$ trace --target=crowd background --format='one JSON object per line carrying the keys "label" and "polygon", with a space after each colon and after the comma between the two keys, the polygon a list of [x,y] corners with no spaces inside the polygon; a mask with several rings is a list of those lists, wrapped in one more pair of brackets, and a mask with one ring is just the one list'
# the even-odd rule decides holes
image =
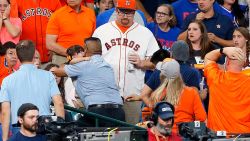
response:
{"label": "crowd background", "polygon": [[[250,82],[249,57],[250,46],[249,19],[249,10],[250,0],[95,0],[0,0],[0,93],[1,111],[0,120],[3,130],[1,130],[2,139],[6,141],[10,135],[15,133],[17,118],[16,112],[23,103],[32,103],[38,107],[40,115],[49,114],[49,108],[50,102],[54,102],[55,108],[55,114],[65,118],[64,113],[60,107],[61,103],[77,108],[84,109],[134,124],[145,120],[144,108],[149,106],[149,114],[157,102],[166,101],[175,106],[175,114],[173,124],[173,132],[177,132],[177,124],[181,122],[189,122],[197,120],[207,122],[208,127],[214,130],[225,130],[230,133],[250,133],[250,93],[246,91]],[[232,61],[242,58],[242,54],[233,53],[233,49],[242,51],[245,58],[243,66],[238,70],[232,63],[241,63]],[[218,70],[225,72],[232,71],[237,74],[225,75]],[[109,114],[110,109],[116,109],[115,114]],[[25,50],[25,47],[29,48],[35,52]],[[211,50],[216,57],[211,57]],[[218,78],[214,78],[217,70]],[[221,88],[217,88],[217,81]],[[214,61],[211,66],[209,61]],[[237,57],[232,60],[231,56]],[[238,104],[232,103],[237,100]]]}

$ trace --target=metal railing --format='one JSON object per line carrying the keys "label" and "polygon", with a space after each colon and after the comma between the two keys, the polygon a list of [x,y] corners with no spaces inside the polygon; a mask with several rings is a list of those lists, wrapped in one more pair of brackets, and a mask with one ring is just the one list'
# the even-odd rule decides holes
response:
{"label": "metal railing", "polygon": [[138,126],[136,126],[132,124],[131,124],[118,120],[108,117],[98,114],[92,112],[88,112],[88,111],[82,109],[78,109],[65,105],[64,104],[65,109],[71,111],[78,113],[80,113],[84,115],[85,116],[90,117],[95,119],[95,127],[99,127],[99,121],[102,120],[103,120],[114,123],[115,124],[119,125],[123,127],[132,127],[137,130],[147,130]]}

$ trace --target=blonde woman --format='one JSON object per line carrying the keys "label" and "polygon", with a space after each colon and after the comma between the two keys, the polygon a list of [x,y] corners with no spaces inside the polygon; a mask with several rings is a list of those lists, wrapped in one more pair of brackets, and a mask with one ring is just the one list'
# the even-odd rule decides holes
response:
{"label": "blonde woman", "polygon": [[201,101],[201,99],[198,92],[196,88],[190,87],[185,86],[180,73],[180,67],[178,63],[178,62],[173,59],[169,59],[169,60],[162,63],[163,64],[157,64],[160,65],[161,74],[160,75],[162,84],[151,94],[150,100],[151,99],[150,103],[145,103],[148,104],[153,104],[160,101],[165,101],[170,103],[175,106],[176,111],[175,114],[173,131],[176,132],[177,130],[177,124],[183,122],[202,121],[203,123],[206,119],[206,113]]}

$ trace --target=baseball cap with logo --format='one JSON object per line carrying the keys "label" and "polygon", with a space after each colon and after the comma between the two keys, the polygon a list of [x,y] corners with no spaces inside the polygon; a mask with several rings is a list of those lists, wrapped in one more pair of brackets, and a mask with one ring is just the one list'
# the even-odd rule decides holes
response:
{"label": "baseball cap with logo", "polygon": [[159,110],[157,112],[159,117],[164,120],[167,119],[175,117],[174,116],[174,111],[171,109],[174,107],[170,107],[170,105],[164,102],[165,103],[161,103],[158,108],[157,110]]}
{"label": "baseball cap with logo", "polygon": [[136,10],[136,4],[135,0],[117,0],[117,8],[122,9],[127,9]]}
{"label": "baseball cap with logo", "polygon": [[161,71],[161,74],[165,76],[166,78],[170,79],[174,79],[180,76],[180,67],[179,63],[175,60],[171,58],[167,58],[162,61],[164,62],[159,62],[156,66],[157,69]]}

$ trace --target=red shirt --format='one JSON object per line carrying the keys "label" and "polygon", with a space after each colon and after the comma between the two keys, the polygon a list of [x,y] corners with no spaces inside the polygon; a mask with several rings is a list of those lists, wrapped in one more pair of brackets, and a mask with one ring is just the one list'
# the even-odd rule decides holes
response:
{"label": "red shirt", "polygon": [[[181,136],[179,136],[175,133],[171,132],[173,133],[169,136],[167,137],[169,138],[165,138],[162,136],[158,136],[154,134],[151,130],[153,128],[149,128],[148,130],[147,128],[148,134],[148,141],[178,141],[182,141],[182,140]],[[157,139],[158,137],[158,140]]]}

